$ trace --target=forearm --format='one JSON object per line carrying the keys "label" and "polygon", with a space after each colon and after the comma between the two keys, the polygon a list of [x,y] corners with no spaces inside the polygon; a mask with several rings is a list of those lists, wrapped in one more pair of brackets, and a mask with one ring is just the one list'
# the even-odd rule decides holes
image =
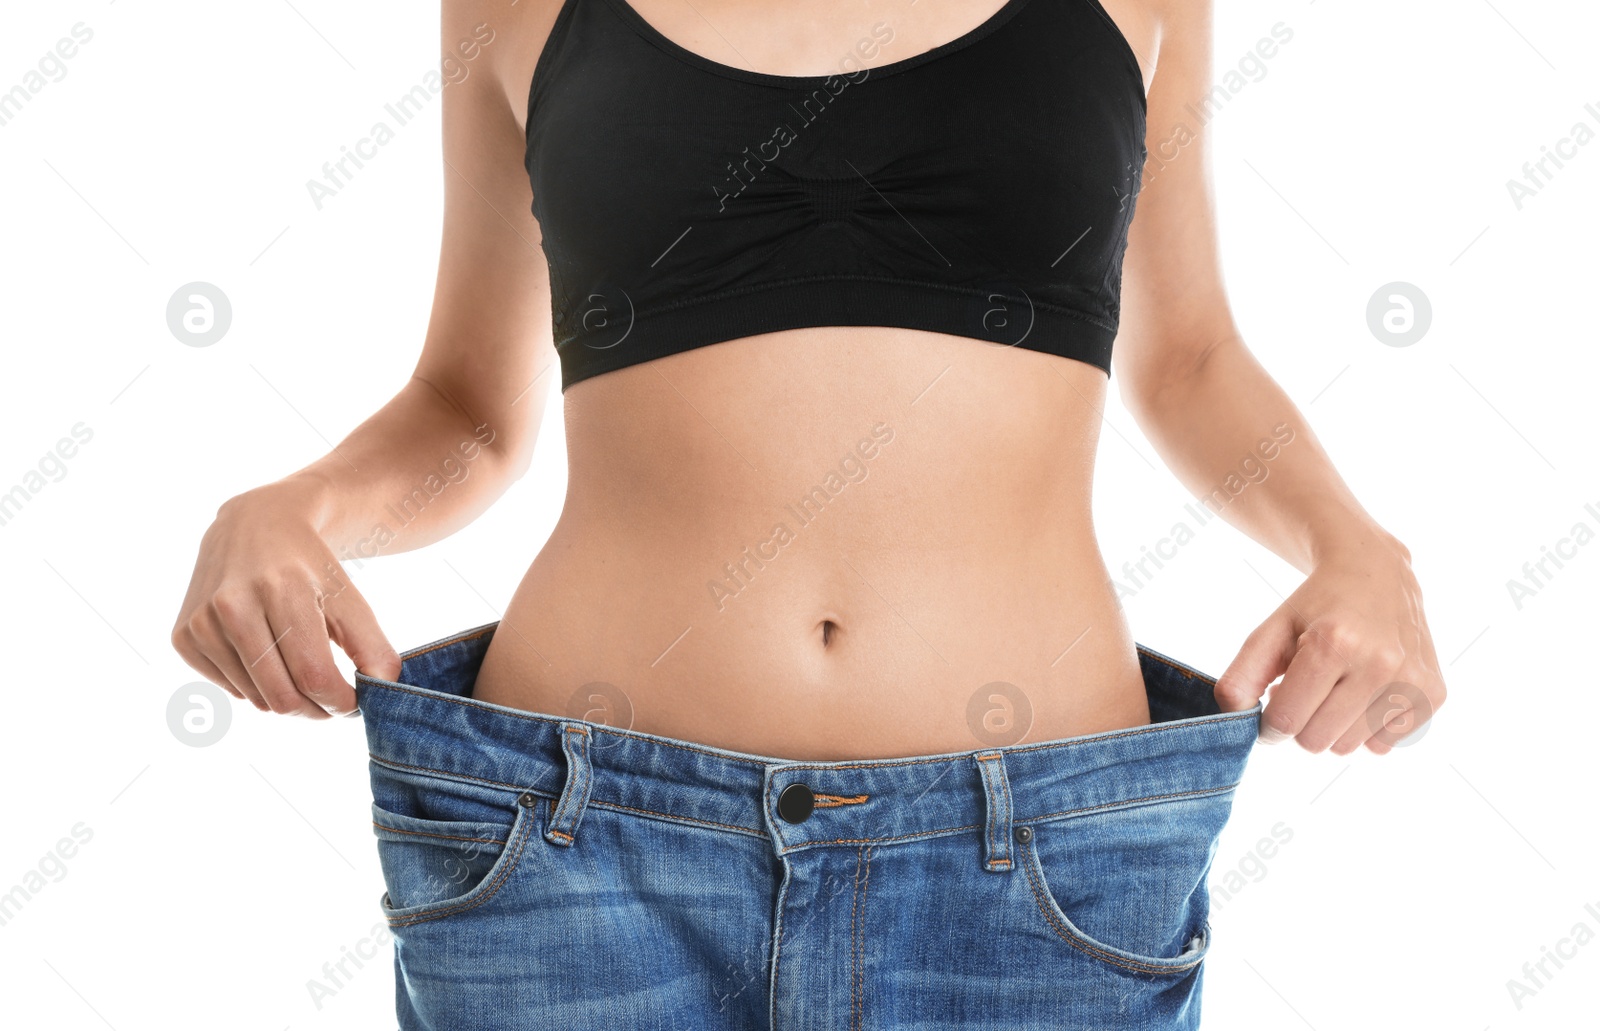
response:
{"label": "forearm", "polygon": [[1206,507],[1305,573],[1330,554],[1376,548],[1392,549],[1409,558],[1403,546],[1366,512],[1337,472],[1304,416],[1237,337],[1219,343],[1191,375],[1172,380],[1157,392],[1129,391],[1123,398],[1169,468]]}
{"label": "forearm", "polygon": [[329,454],[284,478],[240,495],[223,504],[266,498],[304,515],[340,559],[360,560],[419,548],[452,534],[487,509],[520,474],[521,465],[508,453],[504,428],[467,415],[426,382],[413,378],[386,404],[347,435]]}

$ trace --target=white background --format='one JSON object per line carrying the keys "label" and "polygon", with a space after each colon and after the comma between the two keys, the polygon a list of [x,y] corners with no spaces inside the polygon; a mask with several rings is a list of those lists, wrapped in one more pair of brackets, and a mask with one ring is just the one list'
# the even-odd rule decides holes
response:
{"label": "white background", "polygon": [[[304,187],[438,62],[438,5],[270,1],[245,4],[85,2],[8,5],[0,38],[0,91],[12,87],[79,21],[95,35],[0,133],[0,331],[5,339],[0,491],[11,489],[80,421],[94,436],[0,533],[5,645],[0,893],[21,882],[76,824],[93,836],[0,930],[0,1021],[17,1028],[393,1028],[393,984],[388,947],[318,1007],[306,984],[380,925],[363,732],[358,719],[312,723],[263,715],[238,702],[223,740],[197,749],[168,730],[168,700],[197,677],[167,645],[202,533],[222,500],[314,460],[399,389],[415,362],[429,310],[442,212],[437,100],[318,212]],[[1588,545],[1519,609],[1506,584],[1581,521],[1600,530],[1600,467],[1595,460],[1597,140],[1518,209],[1505,185],[1582,121],[1600,131],[1599,15],[1592,3],[1218,0],[1216,73],[1219,78],[1282,21],[1294,36],[1209,124],[1229,290],[1248,344],[1305,411],[1359,498],[1412,549],[1451,698],[1418,742],[1384,757],[1309,755],[1292,744],[1257,749],[1215,861],[1214,891],[1243,862],[1257,877],[1216,906],[1204,1006],[1208,1028],[1572,1029],[1600,1026],[1600,940],[1585,945],[1518,1009],[1506,985],[1581,922],[1600,934],[1595,818],[1597,543]],[[494,619],[553,525],[565,487],[563,426],[552,404],[533,470],[483,518],[443,543],[347,569],[401,649]],[[1295,571],[1218,519],[1127,604],[1137,639],[1216,675],[1299,578]],[[1112,570],[1166,534],[1189,498],[1111,395],[1096,487],[1099,533]],[[233,302],[233,327],[216,346],[186,347],[167,330],[167,298],[195,279],[218,284]],[[1433,324],[1416,345],[1388,347],[1367,328],[1368,298],[1394,280],[1417,285],[1432,302]],[[1293,837],[1258,868],[1245,857],[1281,821]]]}

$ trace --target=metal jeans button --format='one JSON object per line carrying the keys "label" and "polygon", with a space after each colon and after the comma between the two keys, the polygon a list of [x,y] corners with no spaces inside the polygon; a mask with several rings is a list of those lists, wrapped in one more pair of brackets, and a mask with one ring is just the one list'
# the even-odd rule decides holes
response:
{"label": "metal jeans button", "polygon": [[778,802],[778,812],[780,817],[789,823],[798,824],[809,818],[814,808],[815,797],[810,788],[803,783],[796,782],[786,787],[780,794]]}

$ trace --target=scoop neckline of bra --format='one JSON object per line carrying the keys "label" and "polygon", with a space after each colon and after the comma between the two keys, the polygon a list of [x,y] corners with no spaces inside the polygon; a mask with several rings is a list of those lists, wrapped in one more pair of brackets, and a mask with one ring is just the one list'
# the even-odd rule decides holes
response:
{"label": "scoop neckline of bra", "polygon": [[[641,36],[670,55],[710,73],[758,84],[792,88],[821,86],[831,79],[852,74],[840,71],[817,75],[789,76],[748,70],[714,61],[675,42],[657,29],[626,0],[605,0]],[[1001,27],[1022,10],[1032,0],[1007,0],[1000,8],[973,29],[931,49],[884,65],[867,68],[867,79],[886,77],[919,66],[980,41]]]}

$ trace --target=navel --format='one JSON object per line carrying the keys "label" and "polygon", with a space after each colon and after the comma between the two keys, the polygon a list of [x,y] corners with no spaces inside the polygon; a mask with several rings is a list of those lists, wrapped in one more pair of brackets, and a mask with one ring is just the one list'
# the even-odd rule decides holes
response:
{"label": "navel", "polygon": [[830,619],[824,619],[819,625],[821,632],[823,645],[825,648],[829,646],[835,641],[840,630],[839,625]]}

